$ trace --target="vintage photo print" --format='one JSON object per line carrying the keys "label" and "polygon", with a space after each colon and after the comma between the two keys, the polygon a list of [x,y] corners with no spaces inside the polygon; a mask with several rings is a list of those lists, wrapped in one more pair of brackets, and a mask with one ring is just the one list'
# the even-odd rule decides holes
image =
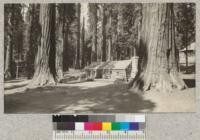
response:
{"label": "vintage photo print", "polygon": [[68,113],[72,114],[99,113],[126,113],[149,112],[195,112],[195,62],[196,7],[195,3],[43,3],[31,4],[33,3],[4,4],[4,113]]}

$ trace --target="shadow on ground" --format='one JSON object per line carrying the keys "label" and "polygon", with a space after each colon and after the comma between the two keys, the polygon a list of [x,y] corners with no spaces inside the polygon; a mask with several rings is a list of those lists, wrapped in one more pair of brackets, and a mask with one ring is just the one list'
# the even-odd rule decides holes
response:
{"label": "shadow on ground", "polygon": [[29,89],[23,92],[19,92],[15,94],[9,94],[4,96],[5,101],[4,106],[5,107],[4,112],[7,113],[123,113],[144,112],[151,112],[155,108],[155,104],[149,100],[144,100],[141,95],[125,89],[120,87],[121,85],[108,85],[100,87],[92,88],[87,88],[83,89],[82,87],[70,87],[63,84],[58,86],[40,87],[33,89]]}

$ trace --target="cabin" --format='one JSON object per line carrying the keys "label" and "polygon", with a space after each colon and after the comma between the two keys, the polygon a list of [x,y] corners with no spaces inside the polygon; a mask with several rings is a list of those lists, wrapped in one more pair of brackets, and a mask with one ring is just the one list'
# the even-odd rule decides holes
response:
{"label": "cabin", "polygon": [[[133,59],[130,60],[123,60],[117,61],[99,62],[95,63],[85,68],[85,70],[86,74],[89,79],[108,79],[112,81],[118,80],[127,81],[133,76],[133,71],[135,72],[137,68],[137,64],[138,63],[133,63]],[[137,58],[138,59],[134,59],[135,60],[139,59]],[[136,64],[136,66],[134,65]],[[134,75],[135,77],[135,74]]]}
{"label": "cabin", "polygon": [[104,68],[104,64],[105,65],[109,62],[96,62],[94,63],[93,63],[90,65],[86,67],[84,68],[86,69],[84,69],[88,79],[102,78],[102,72],[101,71],[103,66]]}
{"label": "cabin", "polygon": [[180,65],[181,65],[185,66],[186,64],[186,52],[188,56],[188,65],[194,65],[195,63],[195,43],[191,43],[188,47],[187,51],[186,48],[179,50],[179,61]]}

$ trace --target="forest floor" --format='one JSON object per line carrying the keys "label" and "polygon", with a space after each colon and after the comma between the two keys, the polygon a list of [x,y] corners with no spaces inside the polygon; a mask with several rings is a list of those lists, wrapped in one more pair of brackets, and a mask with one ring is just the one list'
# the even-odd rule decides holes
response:
{"label": "forest floor", "polygon": [[195,87],[194,74],[191,75],[183,75],[184,79],[186,83],[189,87],[188,89],[171,93],[159,93],[156,91],[151,90],[145,93],[135,93],[131,90],[127,90],[125,83],[114,83],[110,81],[106,80],[99,80],[83,82],[68,84],[62,83],[52,86],[39,87],[31,89],[27,89],[26,85],[31,81],[25,79],[6,81],[5,84],[4,112],[7,113],[122,113],[145,112],[194,112],[196,107],[195,104],[196,100],[195,95]]}

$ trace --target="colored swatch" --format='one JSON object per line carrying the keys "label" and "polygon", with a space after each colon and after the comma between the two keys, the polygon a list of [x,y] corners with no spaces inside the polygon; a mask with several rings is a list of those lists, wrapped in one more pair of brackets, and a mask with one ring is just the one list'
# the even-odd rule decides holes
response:
{"label": "colored swatch", "polygon": [[139,123],[132,122],[131,124],[130,122],[130,130],[139,130]]}
{"label": "colored swatch", "polygon": [[129,130],[129,123],[127,122],[121,122],[120,125],[120,130]]}
{"label": "colored swatch", "polygon": [[102,130],[102,123],[100,122],[97,122],[93,123],[93,130]]}
{"label": "colored swatch", "polygon": [[120,130],[143,130],[145,129],[145,125],[144,123],[130,122],[58,122],[53,124],[54,130],[96,130],[103,131]]}
{"label": "colored swatch", "polygon": [[112,130],[111,127],[111,123],[109,122],[103,122],[102,125],[102,130],[107,131]]}
{"label": "colored swatch", "polygon": [[93,130],[93,123],[91,122],[85,122],[84,125],[84,129],[87,130]]}
{"label": "colored swatch", "polygon": [[121,126],[120,128],[120,123],[118,122],[113,122],[112,125],[112,130],[120,130]]}
{"label": "colored swatch", "polygon": [[[57,116],[53,117],[53,129],[56,130],[71,130],[90,131],[133,131],[144,130],[145,128],[145,118],[142,118],[142,116],[135,117],[127,116],[129,117],[119,116],[115,117],[112,115],[91,115],[93,116],[83,115],[74,116],[72,115],[66,115],[62,116]],[[133,120],[138,120],[138,122],[136,121]],[[128,117],[128,121],[127,119]]]}

